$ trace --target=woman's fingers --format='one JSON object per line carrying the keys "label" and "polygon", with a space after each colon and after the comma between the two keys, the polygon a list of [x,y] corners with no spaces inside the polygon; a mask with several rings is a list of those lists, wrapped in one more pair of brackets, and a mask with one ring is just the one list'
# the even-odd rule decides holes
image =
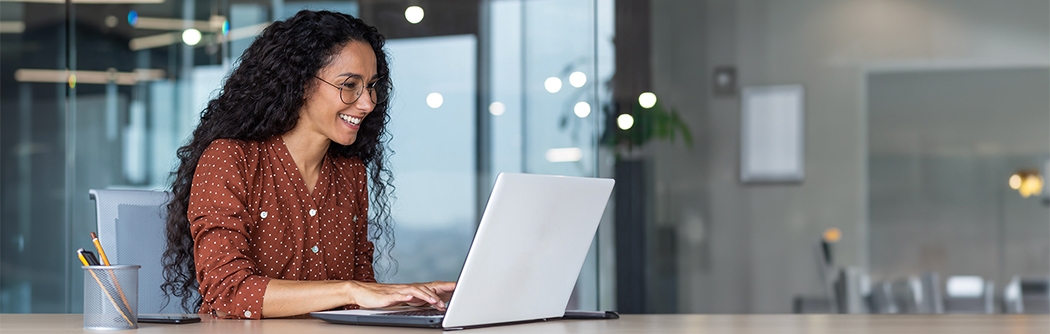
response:
{"label": "woman's fingers", "polygon": [[449,282],[438,282],[407,284],[386,284],[357,282],[363,289],[359,290],[362,295],[356,298],[358,306],[369,308],[377,308],[393,306],[400,304],[406,304],[414,306],[421,306],[429,304],[441,310],[445,309],[449,294],[455,287],[455,283]]}
{"label": "woman's fingers", "polygon": [[401,301],[414,306],[420,306],[430,304],[437,308],[442,309],[444,308],[444,303],[439,296],[428,288],[419,284],[400,284],[398,285],[387,285],[392,289],[391,293],[396,293],[408,296],[407,300],[401,300]]}
{"label": "woman's fingers", "polygon": [[439,295],[425,285],[421,284],[412,284],[411,287],[412,291],[419,293],[422,298],[419,298],[434,306],[438,308],[444,308],[444,303]]}
{"label": "woman's fingers", "polygon": [[434,281],[435,282],[425,283],[425,285],[438,292],[449,292],[454,290],[456,286],[456,282],[452,282]]}
{"label": "woman's fingers", "polygon": [[447,302],[451,297],[451,295],[454,290],[456,286],[456,282],[448,282],[437,281],[424,284],[429,288],[443,300]]}

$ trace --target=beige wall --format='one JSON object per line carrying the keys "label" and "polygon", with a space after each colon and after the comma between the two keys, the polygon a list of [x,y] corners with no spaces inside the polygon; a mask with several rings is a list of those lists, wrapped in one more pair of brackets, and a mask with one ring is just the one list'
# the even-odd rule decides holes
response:
{"label": "beige wall", "polygon": [[[1047,67],[1050,53],[1050,0],[985,1],[981,0],[652,0],[652,52],[653,88],[664,104],[679,109],[693,130],[697,145],[692,150],[680,145],[660,144],[650,148],[655,176],[652,224],[675,229],[677,238],[678,312],[790,312],[793,295],[820,293],[812,246],[825,228],[838,226],[844,235],[836,250],[838,264],[864,266],[869,264],[866,77],[872,71],[942,68],[976,68],[1030,66]],[[711,96],[709,71],[718,65],[735,65],[742,85],[802,84],[806,89],[805,134],[805,181],[798,185],[742,185],[738,180],[739,106],[737,99]]]}

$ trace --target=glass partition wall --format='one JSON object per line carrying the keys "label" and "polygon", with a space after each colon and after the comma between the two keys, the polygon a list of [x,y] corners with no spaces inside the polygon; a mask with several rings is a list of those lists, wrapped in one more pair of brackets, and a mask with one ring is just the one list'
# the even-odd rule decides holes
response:
{"label": "glass partition wall", "polygon": [[[496,174],[506,171],[597,177],[597,111],[612,70],[603,64],[611,57],[611,1],[582,0],[562,1],[490,0],[426,1],[226,1],[130,0],[69,2],[0,1],[0,82],[2,179],[0,313],[80,312],[83,284],[73,250],[92,247],[87,233],[95,229],[95,210],[87,189],[104,188],[169,189],[176,149],[186,141],[207,101],[217,94],[223,80],[252,39],[271,22],[288,17],[301,9],[326,9],[359,16],[386,34],[395,91],[392,101],[390,132],[396,201],[393,210],[396,245],[391,254],[398,261],[377,272],[381,281],[400,282],[456,279]],[[586,263],[570,307],[596,309],[599,304],[597,245]]]}

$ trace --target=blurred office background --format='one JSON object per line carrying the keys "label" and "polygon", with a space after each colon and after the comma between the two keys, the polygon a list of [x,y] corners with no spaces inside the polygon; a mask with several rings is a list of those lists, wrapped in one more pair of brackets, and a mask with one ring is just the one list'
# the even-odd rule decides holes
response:
{"label": "blurred office background", "polygon": [[82,280],[74,249],[91,247],[86,234],[95,229],[95,210],[87,189],[124,188],[168,190],[175,154],[243,50],[263,28],[302,9],[327,9],[359,16],[387,35],[395,90],[391,126],[396,193],[396,267],[379,274],[384,282],[455,280],[496,174],[503,171],[617,178],[617,186],[571,300],[570,308],[618,310],[629,313],[949,312],[1015,312],[1021,296],[1046,296],[1050,264],[1050,189],[1041,185],[1050,171],[1050,0],[363,0],[357,1],[3,0],[0,11],[0,313],[81,312]]}

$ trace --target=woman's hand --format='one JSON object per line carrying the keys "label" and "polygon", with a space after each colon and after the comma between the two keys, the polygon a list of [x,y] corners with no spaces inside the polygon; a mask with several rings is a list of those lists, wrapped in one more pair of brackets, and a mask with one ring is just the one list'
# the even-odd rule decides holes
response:
{"label": "woman's hand", "polygon": [[[444,304],[450,301],[453,290],[454,291],[456,284],[455,282],[450,282],[435,281],[427,283],[417,283],[414,285],[421,285],[434,292]],[[421,300],[414,300],[406,303],[411,306],[421,306],[429,304]],[[441,307],[442,311],[448,305],[445,305]]]}
{"label": "woman's hand", "polygon": [[380,308],[405,304],[416,306],[431,305],[437,309],[442,310],[446,309],[446,304],[455,288],[455,282],[438,282],[403,284],[385,284],[354,281],[349,281],[352,289],[353,303],[363,308]]}

